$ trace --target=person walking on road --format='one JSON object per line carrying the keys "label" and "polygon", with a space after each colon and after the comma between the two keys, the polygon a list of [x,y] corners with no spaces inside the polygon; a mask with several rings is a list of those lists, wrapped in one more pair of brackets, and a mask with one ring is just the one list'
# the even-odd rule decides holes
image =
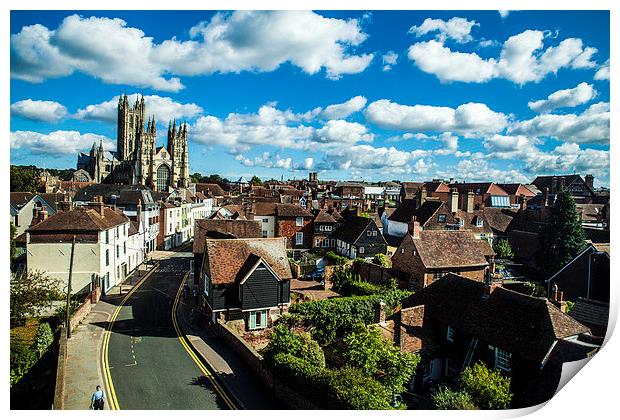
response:
{"label": "person walking on road", "polygon": [[104,401],[105,395],[103,391],[99,385],[97,385],[96,390],[93,394],[91,398],[91,404],[90,408],[94,410],[103,410],[104,406]]}

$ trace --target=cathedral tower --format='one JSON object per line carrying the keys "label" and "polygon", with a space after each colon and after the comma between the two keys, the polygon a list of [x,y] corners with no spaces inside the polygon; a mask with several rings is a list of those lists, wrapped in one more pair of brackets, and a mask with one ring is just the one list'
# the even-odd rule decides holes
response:
{"label": "cathedral tower", "polygon": [[138,139],[138,133],[144,126],[145,108],[144,97],[138,98],[132,107],[130,104],[127,95],[119,96],[117,122],[118,120],[117,148],[117,152],[119,161],[131,160],[133,154],[138,147],[137,143]]}

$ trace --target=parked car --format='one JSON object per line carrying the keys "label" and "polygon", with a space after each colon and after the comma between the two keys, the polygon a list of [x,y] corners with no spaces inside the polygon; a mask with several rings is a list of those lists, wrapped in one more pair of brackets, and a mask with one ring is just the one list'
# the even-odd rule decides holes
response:
{"label": "parked car", "polygon": [[309,279],[317,281],[322,281],[324,277],[325,271],[324,267],[317,267],[312,271],[305,276],[308,280]]}

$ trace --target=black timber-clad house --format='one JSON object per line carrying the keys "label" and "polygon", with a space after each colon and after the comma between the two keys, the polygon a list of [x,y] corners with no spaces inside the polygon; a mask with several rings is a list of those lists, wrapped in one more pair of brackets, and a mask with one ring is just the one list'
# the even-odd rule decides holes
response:
{"label": "black timber-clad house", "polygon": [[387,250],[387,244],[374,219],[360,216],[349,216],[342,224],[333,235],[336,252],[351,259],[372,257],[379,253],[385,254]]}
{"label": "black timber-clad house", "polygon": [[290,302],[290,280],[292,276],[287,256],[285,238],[253,238],[251,239],[206,239],[200,279],[200,286],[202,293],[202,303],[205,311],[213,322],[218,319],[231,320],[243,320],[246,330],[261,329],[270,326],[274,317],[285,309]]}

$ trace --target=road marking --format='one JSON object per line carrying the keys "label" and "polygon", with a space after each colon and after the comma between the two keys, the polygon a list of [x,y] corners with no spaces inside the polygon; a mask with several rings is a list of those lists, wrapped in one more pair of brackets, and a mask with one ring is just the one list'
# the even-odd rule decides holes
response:
{"label": "road marking", "polygon": [[220,396],[232,411],[238,409],[233,401],[221,387],[208,368],[201,361],[193,350],[189,345],[184,335],[181,331],[178,324],[176,313],[183,286],[186,277],[182,281],[175,297],[172,309],[172,318],[173,324],[180,342],[190,356],[202,372],[204,376],[208,378],[219,396]]}
{"label": "road marking", "polygon": [[140,288],[145,281],[151,276],[151,274],[157,270],[157,265],[139,281],[121,301],[112,315],[104,333],[102,348],[103,348],[102,355],[102,368],[104,379],[105,387],[107,391],[109,407],[113,410],[120,410],[114,388],[110,372],[109,359],[108,350],[112,327],[121,310],[126,302],[138,288]]}

